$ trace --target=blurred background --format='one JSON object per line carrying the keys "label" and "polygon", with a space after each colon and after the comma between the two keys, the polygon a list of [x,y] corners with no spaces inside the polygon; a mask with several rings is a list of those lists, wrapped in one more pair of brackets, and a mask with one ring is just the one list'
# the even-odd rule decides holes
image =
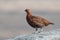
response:
{"label": "blurred background", "polygon": [[45,18],[54,23],[56,24],[54,25],[49,25],[49,26],[44,28],[45,32],[46,31],[57,29],[60,29],[60,0],[0,0],[0,40],[2,40],[15,37],[16,36],[20,35],[24,34],[22,35],[26,34],[30,34],[35,31],[34,30],[34,29],[28,25],[28,23],[26,21],[26,14],[24,10],[27,8],[31,9],[32,15],[41,16]]}

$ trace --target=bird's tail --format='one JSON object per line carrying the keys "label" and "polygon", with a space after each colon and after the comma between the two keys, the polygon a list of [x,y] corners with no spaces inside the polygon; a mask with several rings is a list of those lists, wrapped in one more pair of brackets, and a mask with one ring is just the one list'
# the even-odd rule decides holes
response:
{"label": "bird's tail", "polygon": [[48,23],[54,25],[54,23],[50,22]]}

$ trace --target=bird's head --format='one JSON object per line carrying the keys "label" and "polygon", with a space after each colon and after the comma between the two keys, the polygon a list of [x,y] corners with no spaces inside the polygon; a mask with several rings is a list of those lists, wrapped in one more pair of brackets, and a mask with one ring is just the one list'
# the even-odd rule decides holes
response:
{"label": "bird's head", "polygon": [[25,9],[25,12],[28,14],[26,15],[31,15],[30,9]]}
{"label": "bird's head", "polygon": [[25,12],[29,12],[31,10],[29,9],[25,9]]}

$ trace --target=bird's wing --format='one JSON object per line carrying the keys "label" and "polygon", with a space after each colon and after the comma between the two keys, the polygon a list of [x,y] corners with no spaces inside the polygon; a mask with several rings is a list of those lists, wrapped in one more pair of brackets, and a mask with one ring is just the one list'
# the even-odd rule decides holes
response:
{"label": "bird's wing", "polygon": [[44,24],[42,18],[37,16],[33,16],[32,18],[32,22],[33,21],[35,25],[44,26]]}
{"label": "bird's wing", "polygon": [[43,23],[43,18],[41,17],[36,16],[32,16],[32,20],[38,22],[39,23]]}
{"label": "bird's wing", "polygon": [[50,24],[54,24],[52,22],[48,21],[48,20],[41,17],[35,16],[33,16],[32,19],[33,22],[38,25],[43,26],[48,26]]}

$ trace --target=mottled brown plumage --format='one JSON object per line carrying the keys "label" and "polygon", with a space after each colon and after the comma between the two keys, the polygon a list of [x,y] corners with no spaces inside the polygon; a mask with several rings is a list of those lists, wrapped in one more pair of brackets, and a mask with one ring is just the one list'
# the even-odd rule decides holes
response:
{"label": "mottled brown plumage", "polygon": [[50,22],[47,20],[41,17],[36,16],[32,16],[31,11],[30,13],[30,9],[27,9],[25,10],[27,14],[26,19],[28,23],[31,27],[36,28],[36,32],[38,28],[43,28],[45,26],[49,26],[47,25],[52,24],[54,23]]}

